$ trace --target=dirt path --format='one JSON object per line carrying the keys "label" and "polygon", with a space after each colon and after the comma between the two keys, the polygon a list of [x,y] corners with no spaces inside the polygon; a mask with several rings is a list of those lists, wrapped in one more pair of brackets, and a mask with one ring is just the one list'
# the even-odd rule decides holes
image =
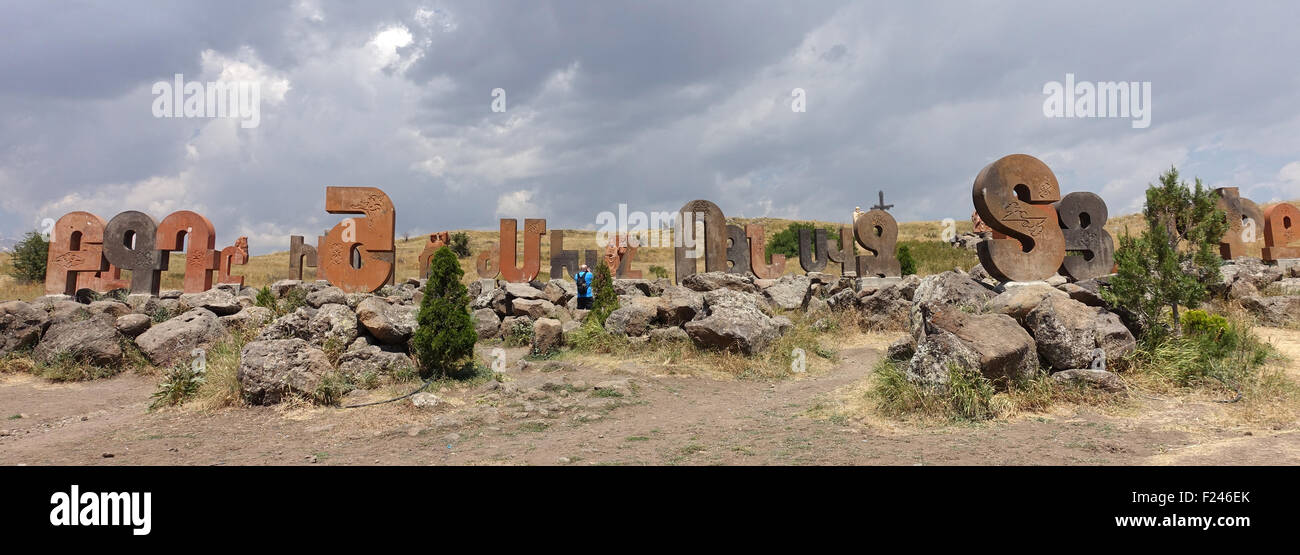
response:
{"label": "dirt path", "polygon": [[[1263,427],[1240,424],[1211,400],[1143,398],[1123,411],[1076,407],[978,425],[922,426],[880,420],[826,417],[823,408],[860,404],[863,380],[883,351],[878,344],[845,349],[835,367],[797,379],[774,382],[674,375],[661,365],[627,360],[616,367],[572,362],[539,363],[509,371],[510,381],[439,391],[436,408],[416,408],[405,402],[353,410],[311,407],[245,407],[206,413],[185,409],[146,412],[157,379],[130,375],[81,384],[51,384],[26,375],[0,375],[0,464],[130,464],[134,465],[293,464],[597,464],[1286,464],[1300,464],[1300,425]],[[1287,330],[1265,330],[1266,338],[1300,347],[1300,334]],[[346,402],[381,399],[388,391],[351,395]]]}

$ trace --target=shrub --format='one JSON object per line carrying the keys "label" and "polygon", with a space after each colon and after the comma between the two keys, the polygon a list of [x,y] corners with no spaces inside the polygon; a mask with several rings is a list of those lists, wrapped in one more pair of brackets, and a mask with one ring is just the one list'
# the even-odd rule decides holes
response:
{"label": "shrub", "polygon": [[[783,254],[789,258],[797,258],[799,254],[799,230],[806,229],[812,232],[817,228],[813,223],[793,222],[785,229],[772,235],[768,240],[765,251],[768,256],[774,254]],[[827,232],[829,241],[839,241],[839,231],[828,228],[824,228]],[[820,253],[822,246],[816,244],[814,250]]]}
{"label": "shrub", "polygon": [[1203,310],[1190,310],[1183,316],[1182,325],[1185,333],[1207,336],[1212,338],[1218,339],[1230,331],[1230,323],[1224,316],[1210,314]]}
{"label": "shrub", "polygon": [[258,292],[255,298],[255,305],[260,307],[269,309],[274,313],[278,313],[279,308],[278,303],[276,298],[268,286],[263,286]]}
{"label": "shrub", "polygon": [[427,377],[433,373],[445,375],[458,366],[461,361],[472,355],[477,336],[468,308],[470,300],[465,286],[461,282],[463,271],[455,255],[448,246],[438,250],[433,257],[428,281],[417,318],[418,327],[412,339],[412,347],[421,366],[423,376]]}
{"label": "shrub", "polygon": [[186,401],[198,393],[205,381],[202,371],[195,369],[189,362],[179,363],[168,369],[164,376],[165,380],[159,384],[158,389],[150,396],[153,400],[149,407],[149,412],[161,407],[181,405]]}
{"label": "shrub", "polygon": [[665,267],[657,265],[653,265],[648,268],[650,272],[655,278],[664,279],[669,278],[669,271]]}
{"label": "shrub", "polygon": [[534,333],[531,321],[523,319],[515,320],[509,328],[503,330],[503,344],[508,347],[514,347],[531,345]]}
{"label": "shrub", "polygon": [[914,275],[917,271],[917,262],[912,256],[909,245],[899,245],[897,253],[897,257],[900,263],[902,275]]}
{"label": "shrub", "polygon": [[610,313],[619,308],[619,301],[613,286],[613,280],[608,266],[604,264],[596,264],[596,270],[592,285],[595,291],[591,312],[587,315],[587,319],[603,326]]}
{"label": "shrub", "polygon": [[1160,184],[1148,186],[1143,214],[1148,228],[1138,237],[1122,236],[1115,257],[1119,271],[1102,290],[1102,295],[1109,303],[1131,310],[1147,325],[1143,340],[1148,347],[1158,344],[1167,333],[1158,323],[1164,309],[1169,307],[1175,334],[1181,334],[1179,307],[1196,308],[1208,295],[1206,284],[1220,281],[1220,256],[1216,249],[1218,241],[1229,228],[1225,213],[1217,207],[1217,200],[1213,191],[1204,187],[1198,177],[1193,188],[1178,180],[1178,171],[1172,167],[1160,177]]}
{"label": "shrub", "polygon": [[12,258],[12,266],[11,275],[16,279],[23,282],[41,282],[45,280],[49,243],[38,233],[30,230],[15,247]]}
{"label": "shrub", "polygon": [[450,250],[459,258],[469,257],[471,253],[469,245],[470,238],[468,234],[464,232],[457,232],[450,235]]}

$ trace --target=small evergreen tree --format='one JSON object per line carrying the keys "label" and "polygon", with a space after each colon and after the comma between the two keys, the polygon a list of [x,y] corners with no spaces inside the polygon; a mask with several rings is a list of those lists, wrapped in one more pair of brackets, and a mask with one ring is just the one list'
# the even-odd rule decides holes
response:
{"label": "small evergreen tree", "polygon": [[917,263],[910,251],[910,247],[906,245],[899,245],[897,252],[897,257],[900,263],[901,271],[902,276],[916,274],[917,268]]}
{"label": "small evergreen tree", "polygon": [[417,319],[418,326],[412,339],[412,347],[422,368],[421,374],[426,377],[435,372],[441,375],[448,375],[460,361],[472,355],[474,345],[478,338],[468,310],[470,300],[466,288],[461,282],[463,272],[455,255],[449,247],[442,247],[434,255],[431,262],[430,276],[427,282]]}
{"label": "small evergreen tree", "polygon": [[592,309],[586,318],[603,326],[610,313],[619,308],[619,300],[613,286],[613,280],[607,264],[597,263],[592,286],[594,290],[594,297],[592,305]]}
{"label": "small evergreen tree", "polygon": [[1176,167],[1161,175],[1159,185],[1150,185],[1146,192],[1146,203],[1143,214],[1148,228],[1138,238],[1123,235],[1115,255],[1118,271],[1101,293],[1107,301],[1135,312],[1146,325],[1148,342],[1159,341],[1165,330],[1156,324],[1165,306],[1170,309],[1174,333],[1181,334],[1179,306],[1195,308],[1209,296],[1206,284],[1220,281],[1220,258],[1216,246],[1228,228],[1226,214],[1218,208],[1216,195],[1197,178],[1193,189],[1185,182],[1179,182]]}
{"label": "small evergreen tree", "polygon": [[48,256],[48,243],[38,232],[32,231],[26,234],[21,242],[16,245],[12,258],[12,268],[11,275],[19,281],[28,282],[43,282],[46,277],[46,268]]}
{"label": "small evergreen tree", "polygon": [[466,232],[457,232],[450,235],[450,247],[452,251],[457,257],[462,258],[469,257],[471,254],[469,243],[470,238]]}

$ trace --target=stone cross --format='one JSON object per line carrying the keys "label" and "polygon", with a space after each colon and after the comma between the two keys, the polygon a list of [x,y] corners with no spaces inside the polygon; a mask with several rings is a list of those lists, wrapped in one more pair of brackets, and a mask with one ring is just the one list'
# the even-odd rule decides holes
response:
{"label": "stone cross", "polygon": [[886,210],[890,209],[894,207],[892,204],[888,205],[884,204],[883,195],[883,191],[879,191],[879,201],[877,205],[870,207],[873,209]]}

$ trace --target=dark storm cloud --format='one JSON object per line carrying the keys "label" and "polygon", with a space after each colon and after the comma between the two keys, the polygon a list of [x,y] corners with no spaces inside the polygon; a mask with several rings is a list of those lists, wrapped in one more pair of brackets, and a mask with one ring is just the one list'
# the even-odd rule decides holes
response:
{"label": "dark storm cloud", "polygon": [[[729,214],[847,221],[853,206],[869,206],[882,188],[900,220],[969,217],[969,185],[982,165],[1013,151],[1037,155],[1054,167],[1065,189],[1099,191],[1118,214],[1136,209],[1144,186],[1172,163],[1216,185],[1239,185],[1262,201],[1300,196],[1300,122],[1292,104],[1299,81],[1290,59],[1300,43],[1290,28],[1300,14],[1292,4],[1111,4],[1081,8],[1073,4],[657,2],[407,2],[386,4],[302,1],[290,3],[23,4],[7,7],[0,23],[0,187],[5,236],[75,208],[110,217],[121,209],[142,209],[158,217],[176,208],[198,208],[214,220],[224,245],[245,233],[258,253],[286,248],[288,233],[318,233],[339,219],[323,212],[324,185],[372,185],[384,188],[399,205],[399,232],[494,226],[497,215],[548,217],[552,228],[589,226],[601,210],[673,210],[692,198],[712,198]],[[262,83],[261,125],[247,130],[228,120],[153,118],[150,85],[180,72],[192,80],[214,80],[223,75]],[[1042,113],[1044,82],[1063,80],[1067,72],[1087,81],[1151,81],[1154,95],[1151,127],[1135,130],[1123,119],[1048,119]],[[789,110],[794,88],[807,92],[807,113]],[[506,90],[507,111],[491,112],[492,89]]]}

